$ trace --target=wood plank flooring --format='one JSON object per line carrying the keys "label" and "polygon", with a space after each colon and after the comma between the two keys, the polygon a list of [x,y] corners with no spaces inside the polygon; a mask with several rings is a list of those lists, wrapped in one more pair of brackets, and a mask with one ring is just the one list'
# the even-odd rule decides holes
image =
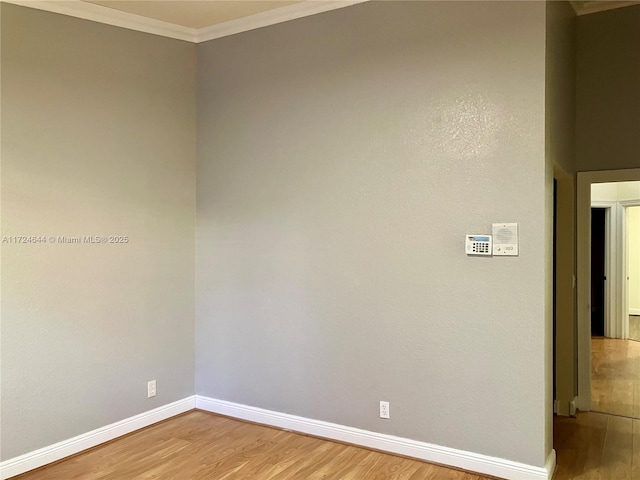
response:
{"label": "wood plank flooring", "polygon": [[219,480],[332,480],[489,480],[491,478],[409,459],[244,422],[200,411],[192,411],[136,432],[57,463],[13,478],[13,480],[92,480],[105,479],[140,480],[144,479],[181,480],[214,479]]}
{"label": "wood plank flooring", "polygon": [[557,466],[554,480],[640,480],[640,420],[592,412],[579,412],[576,418],[558,417],[554,418],[554,447],[557,453]]}
{"label": "wood plank flooring", "polygon": [[[489,477],[447,468],[418,461],[239,421],[199,411],[193,411],[157,424],[57,463],[13,478],[13,480],[87,480],[118,479],[195,480],[199,479],[234,480],[317,480],[489,480]],[[554,447],[557,452],[557,467],[554,480],[640,480],[640,420],[590,412],[578,414],[577,418],[559,417],[554,418]]]}
{"label": "wood plank flooring", "polygon": [[640,342],[635,341],[595,337],[592,340],[592,410],[594,411],[629,417],[640,418]]}

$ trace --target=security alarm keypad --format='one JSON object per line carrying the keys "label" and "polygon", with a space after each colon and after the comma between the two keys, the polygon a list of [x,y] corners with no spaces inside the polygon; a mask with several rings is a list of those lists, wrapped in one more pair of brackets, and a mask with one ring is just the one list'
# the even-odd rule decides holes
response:
{"label": "security alarm keypad", "polygon": [[492,255],[492,239],[491,235],[466,235],[466,253],[469,255]]}

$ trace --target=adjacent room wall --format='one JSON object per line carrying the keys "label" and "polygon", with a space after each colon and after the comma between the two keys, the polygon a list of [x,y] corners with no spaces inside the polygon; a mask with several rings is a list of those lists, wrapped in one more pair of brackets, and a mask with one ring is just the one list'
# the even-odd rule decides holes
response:
{"label": "adjacent room wall", "polygon": [[617,182],[597,183],[591,184],[591,200],[595,202],[622,202],[632,200],[640,200],[640,182],[634,181],[628,182]]}
{"label": "adjacent room wall", "polygon": [[[551,447],[549,438],[550,400],[544,396],[551,369],[544,368],[550,333],[545,302],[546,187],[545,156],[545,4],[540,2],[373,2],[208,42],[198,46],[198,157],[196,279],[196,392],[202,395],[543,466]],[[520,222],[520,257],[480,258],[464,255],[464,234],[490,232],[491,222]],[[378,400],[390,401],[391,420],[378,419]]]}
{"label": "adjacent room wall", "polygon": [[614,202],[618,201],[618,183],[599,183],[591,185],[591,202]]}
{"label": "adjacent room wall", "polygon": [[[195,48],[192,44],[2,3],[1,47],[2,75],[2,236],[43,236],[47,243],[2,243],[2,334],[1,345],[2,403],[2,460],[11,458],[194,394],[195,83]],[[127,243],[84,244],[84,236],[127,236]],[[147,400],[147,380],[157,379],[157,397]],[[81,237],[81,243],[61,244],[62,237]]]}
{"label": "adjacent room wall", "polygon": [[577,25],[577,87],[576,130],[577,171],[607,170],[636,168],[640,166],[640,90],[640,57],[637,52],[640,41],[640,5],[580,16]]}
{"label": "adjacent room wall", "polygon": [[640,200],[640,182],[617,182],[618,190],[618,201],[636,200]]}

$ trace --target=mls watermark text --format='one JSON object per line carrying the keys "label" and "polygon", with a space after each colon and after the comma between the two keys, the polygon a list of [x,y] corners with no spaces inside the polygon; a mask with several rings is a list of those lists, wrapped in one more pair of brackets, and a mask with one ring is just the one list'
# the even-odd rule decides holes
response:
{"label": "mls watermark text", "polygon": [[25,244],[29,245],[44,244],[86,244],[93,245],[116,244],[127,244],[130,240],[129,236],[125,235],[78,235],[74,236],[62,235],[2,235],[1,244]]}

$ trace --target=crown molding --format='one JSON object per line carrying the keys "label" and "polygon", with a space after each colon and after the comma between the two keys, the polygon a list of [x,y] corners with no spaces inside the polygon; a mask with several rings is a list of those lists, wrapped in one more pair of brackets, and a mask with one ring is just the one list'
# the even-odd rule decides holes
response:
{"label": "crown molding", "polygon": [[592,1],[569,1],[578,16],[614,9],[636,5],[640,5],[640,1],[620,1],[614,0]]}
{"label": "crown molding", "polygon": [[3,2],[65,15],[96,22],[180,40],[198,43],[296,19],[365,2],[370,0],[309,0],[263,12],[199,29],[190,28],[86,2],[79,0],[0,0]]}
{"label": "crown molding", "polygon": [[300,18],[342,8],[369,1],[369,0],[307,0],[302,2],[270,10],[245,17],[214,25],[197,30],[195,42],[199,43],[243,32]]}
{"label": "crown molding", "polygon": [[186,41],[194,42],[197,34],[197,30],[149,18],[78,0],[68,0],[64,1],[52,0],[0,0],[3,2],[69,16],[133,30]]}

